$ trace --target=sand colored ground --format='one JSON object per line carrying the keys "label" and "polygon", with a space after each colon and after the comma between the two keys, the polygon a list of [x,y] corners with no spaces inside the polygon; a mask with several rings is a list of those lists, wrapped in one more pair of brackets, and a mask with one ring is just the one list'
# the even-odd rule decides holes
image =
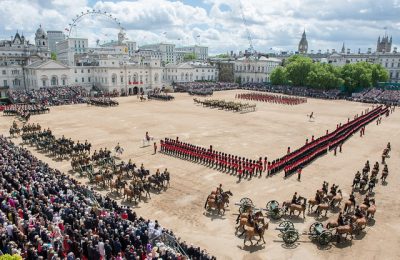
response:
{"label": "sand colored ground", "polygon": [[[306,138],[323,135],[327,129],[334,130],[337,124],[369,107],[369,105],[344,101],[329,101],[309,99],[308,103],[296,106],[288,106],[264,103],[257,103],[257,112],[243,114],[205,108],[193,104],[192,97],[186,94],[172,94],[177,98],[171,102],[154,101],[139,102],[136,97],[120,98],[118,107],[111,108],[91,107],[80,105],[54,107],[49,114],[30,117],[31,121],[51,128],[56,136],[64,135],[75,140],[88,140],[97,149],[104,147],[112,148],[119,142],[125,151],[122,157],[125,161],[131,158],[138,164],[142,163],[154,173],[157,168],[168,168],[171,173],[171,188],[160,194],[152,194],[152,199],[141,203],[135,209],[141,216],[159,220],[163,226],[171,229],[183,239],[203,248],[220,259],[400,259],[400,227],[399,220],[400,204],[397,198],[399,183],[400,114],[398,110],[378,126],[373,123],[367,126],[366,135],[361,139],[357,134],[343,145],[343,152],[334,157],[331,153],[317,160],[303,170],[303,178],[299,183],[295,176],[285,180],[282,173],[270,178],[259,178],[239,183],[237,178],[197,164],[160,154],[153,155],[153,147],[140,148],[146,130],[157,139],[180,136],[180,140],[207,147],[211,144],[218,150],[255,159],[262,155],[274,159],[284,154],[289,145],[294,149],[304,144]],[[273,199],[281,202],[290,199],[295,191],[306,198],[312,198],[324,180],[339,185],[347,200],[354,173],[362,168],[366,160],[377,161],[389,140],[392,144],[391,158],[387,160],[390,172],[387,186],[377,185],[375,197],[378,210],[375,217],[376,221],[352,241],[321,248],[304,234],[294,248],[286,249],[275,228],[278,224],[272,221],[265,235],[266,245],[243,247],[243,239],[234,236],[237,207],[233,204],[243,197],[250,197],[257,207],[265,207],[266,202]],[[220,183],[234,194],[225,216],[208,216],[203,209],[206,196]],[[312,213],[304,219],[294,217],[295,226],[300,232],[307,231],[310,225],[317,220],[326,222],[326,218],[317,219]],[[56,162],[29,147],[34,154],[54,167],[66,172],[70,171],[70,161]],[[13,117],[0,117],[0,132],[7,135]],[[216,92],[212,98],[233,99],[238,91]],[[315,115],[315,122],[309,122],[306,115],[313,111]],[[328,212],[328,218],[336,218],[338,213]],[[18,144],[21,139],[14,139]]]}

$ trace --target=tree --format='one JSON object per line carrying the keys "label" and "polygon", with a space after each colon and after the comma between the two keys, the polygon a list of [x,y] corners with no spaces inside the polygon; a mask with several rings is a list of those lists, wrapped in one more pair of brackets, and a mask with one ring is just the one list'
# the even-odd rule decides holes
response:
{"label": "tree", "polygon": [[315,64],[312,64],[311,70],[307,77],[307,86],[313,88],[325,90],[338,88],[343,84],[343,80],[340,77],[340,72],[341,71],[329,64],[313,63]]}
{"label": "tree", "polygon": [[227,54],[219,54],[214,57],[221,58],[227,58],[231,57]]}
{"label": "tree", "polygon": [[287,75],[288,80],[290,80],[294,86],[306,86],[307,78],[309,73],[310,73],[313,62],[311,59],[303,56],[298,55],[294,55],[288,59],[286,67]]}
{"label": "tree", "polygon": [[55,61],[56,59],[57,61],[57,56],[55,52],[51,52],[51,59]]}
{"label": "tree", "polygon": [[278,66],[280,67],[277,67],[271,72],[270,79],[272,85],[285,85],[288,83],[288,79],[286,70],[284,67]]}
{"label": "tree", "polygon": [[189,61],[198,59],[197,58],[197,56],[193,53],[188,53],[186,54],[185,54],[183,59],[185,60],[183,61]]}
{"label": "tree", "polygon": [[387,70],[379,64],[374,64],[373,66],[372,64],[371,75],[372,85],[375,87],[377,87],[379,82],[386,82],[389,78],[389,74]]}

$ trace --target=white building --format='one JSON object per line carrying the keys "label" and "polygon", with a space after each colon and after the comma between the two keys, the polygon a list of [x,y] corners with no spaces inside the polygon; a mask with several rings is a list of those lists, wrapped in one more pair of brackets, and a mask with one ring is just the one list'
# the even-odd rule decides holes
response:
{"label": "white building", "polygon": [[216,67],[208,63],[202,62],[184,62],[186,63],[172,64],[168,64],[164,67],[163,72],[163,79],[166,83],[179,82],[183,82],[206,81],[214,81],[218,80],[218,71]]}
{"label": "white building", "polygon": [[74,64],[74,60],[75,54],[82,54],[87,52],[88,44],[88,39],[82,38],[68,38],[56,44],[56,50],[57,60],[64,64],[68,66],[73,66]]}
{"label": "white building", "polygon": [[281,60],[274,58],[267,58],[263,56],[259,57],[255,57],[249,56],[251,57],[243,57],[238,59],[234,61],[234,77],[236,82],[245,83],[250,83],[255,82],[253,83],[270,82],[270,75],[273,70],[277,67],[281,65]]}
{"label": "white building", "polygon": [[174,49],[178,52],[189,53],[190,53],[195,55],[197,60],[207,60],[208,58],[208,47],[195,45],[193,46],[188,46],[178,47]]}
{"label": "white building", "polygon": [[164,43],[159,43],[155,44],[151,44],[140,46],[139,50],[143,49],[146,50],[151,50],[153,51],[161,54],[161,61],[165,63],[165,64],[172,63],[176,63],[175,50],[175,46],[174,44]]}
{"label": "white building", "polygon": [[45,87],[65,86],[70,85],[70,68],[62,63],[50,59],[48,60],[35,62],[29,65],[24,68],[25,84],[27,89],[37,89]]}

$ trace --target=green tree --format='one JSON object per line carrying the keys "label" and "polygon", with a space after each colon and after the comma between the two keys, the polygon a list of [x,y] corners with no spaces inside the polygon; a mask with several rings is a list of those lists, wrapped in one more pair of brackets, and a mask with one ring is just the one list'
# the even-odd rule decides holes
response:
{"label": "green tree", "polygon": [[197,58],[197,56],[193,53],[188,53],[184,55],[184,61],[189,61],[198,59]]}
{"label": "green tree", "polygon": [[307,86],[313,88],[325,90],[338,88],[343,84],[343,80],[340,77],[340,72],[341,71],[329,64],[314,63],[311,68],[311,70],[307,77]]}
{"label": "green tree", "polygon": [[288,82],[288,78],[286,70],[284,67],[278,66],[280,67],[277,67],[271,72],[270,79],[272,85],[286,85]]}
{"label": "green tree", "polygon": [[56,59],[57,61],[57,56],[55,52],[51,52],[51,59],[55,61]]}
{"label": "green tree", "polygon": [[214,57],[221,58],[229,58],[229,55],[227,54],[219,54]]}
{"label": "green tree", "polygon": [[389,73],[388,72],[384,67],[379,64],[373,64],[371,70],[371,75],[372,85],[375,87],[377,87],[379,82],[384,82],[388,81],[389,77]]}
{"label": "green tree", "polygon": [[288,59],[286,67],[287,75],[288,80],[291,81],[294,86],[306,86],[308,74],[310,73],[313,63],[313,62],[310,58],[298,55],[294,55]]}

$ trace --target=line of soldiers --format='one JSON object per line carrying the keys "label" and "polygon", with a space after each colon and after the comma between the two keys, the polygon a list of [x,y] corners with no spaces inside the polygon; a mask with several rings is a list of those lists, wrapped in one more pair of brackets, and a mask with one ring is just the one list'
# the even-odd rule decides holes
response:
{"label": "line of soldiers", "polygon": [[278,104],[291,105],[297,105],[308,102],[306,98],[293,97],[277,95],[274,95],[262,93],[240,93],[242,94],[237,94],[236,93],[235,98],[256,101],[272,103]]}
{"label": "line of soldiers", "polygon": [[101,97],[99,98],[91,98],[87,100],[87,104],[89,105],[102,106],[116,106],[120,104],[116,101],[109,98]]}
{"label": "line of soldiers", "polygon": [[161,152],[166,154],[206,165],[206,166],[214,168],[218,170],[237,175],[241,179],[242,177],[249,178],[259,175],[260,177],[266,166],[266,160],[264,160],[264,165],[261,157],[257,160],[253,160],[243,157],[233,155],[212,150],[213,149],[211,145],[209,149],[193,145],[188,143],[180,142],[178,138],[176,140],[165,138],[165,140],[161,140],[160,143]]}

